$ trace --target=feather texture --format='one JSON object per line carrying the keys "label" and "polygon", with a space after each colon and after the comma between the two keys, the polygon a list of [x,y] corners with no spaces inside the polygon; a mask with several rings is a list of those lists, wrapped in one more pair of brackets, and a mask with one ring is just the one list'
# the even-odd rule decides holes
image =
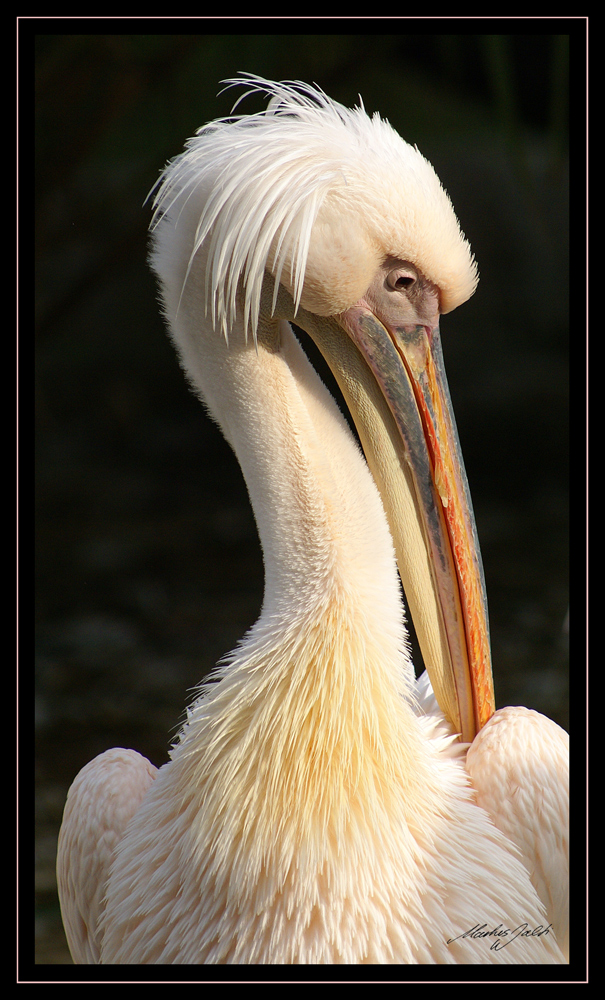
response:
{"label": "feather texture", "polygon": [[[164,213],[178,202],[177,218],[200,202],[199,215],[186,280],[198,250],[205,244],[209,260],[204,287],[212,323],[227,338],[236,317],[238,283],[244,288],[244,327],[256,335],[263,278],[266,268],[275,276],[274,304],[280,282],[291,291],[294,302],[320,314],[339,312],[364,293],[374,269],[387,254],[414,262],[440,290],[442,313],[451,310],[472,295],[478,282],[477,269],[467,241],[463,237],[450,201],[430,163],[376,114],[370,119],[363,108],[348,109],[330,99],[319,89],[302,83],[278,84],[249,75],[249,93],[262,92],[272,96],[267,109],[256,114],[215,121],[201,128],[187,144],[186,151],[169,164],[159,181],[154,199],[153,230]],[[361,240],[364,254],[356,254],[355,266],[336,283],[324,265],[333,258],[340,270],[339,250],[346,260]],[[314,261],[324,258],[321,272],[309,266],[309,249],[314,244]],[[362,219],[359,215],[360,198],[367,208]],[[347,284],[354,275],[357,294]],[[242,80],[230,80],[228,86],[241,85]]]}
{"label": "feather texture", "polygon": [[[357,309],[376,343],[385,331],[376,318],[385,301],[395,320],[389,355],[402,362],[404,335],[435,342],[434,315],[455,307],[474,292],[477,269],[450,202],[430,164],[377,116],[343,108],[314,87],[247,77],[247,87],[271,97],[265,112],[207,124],[163,173],[154,200],[152,265],[160,281],[164,312],[187,377],[224,432],[240,462],[257,522],[265,564],[265,592],[260,619],[197,694],[166,765],[158,771],[134,753],[113,750],[84,767],[69,793],[59,844],[58,880],[66,930],[75,961],[111,963],[561,963],[564,959],[544,908],[553,906],[558,932],[565,933],[567,883],[559,857],[566,849],[564,789],[553,804],[533,787],[541,768],[517,766],[515,787],[490,779],[488,759],[515,754],[517,725],[524,746],[526,717],[496,715],[468,753],[475,789],[466,768],[466,750],[440,709],[425,678],[416,683],[408,645],[390,519],[397,512],[413,566],[430,558],[406,451],[397,443],[395,420],[378,388],[398,375],[349,338],[339,316]],[[372,473],[338,407],[312,368],[289,324],[296,315],[341,375],[367,450],[374,449]],[[567,763],[558,727],[532,722],[532,762],[556,745],[562,771]],[[413,579],[420,605],[438,611],[435,578],[428,566]],[[509,928],[506,946],[472,931],[477,925]],[[417,391],[428,354],[418,349],[411,377]],[[541,805],[523,834],[514,821],[529,816],[536,795]],[[500,748],[489,750],[501,731],[507,733]],[[513,935],[525,921],[532,934]],[[537,863],[546,846],[551,863]],[[410,390],[410,419],[418,397]]]}

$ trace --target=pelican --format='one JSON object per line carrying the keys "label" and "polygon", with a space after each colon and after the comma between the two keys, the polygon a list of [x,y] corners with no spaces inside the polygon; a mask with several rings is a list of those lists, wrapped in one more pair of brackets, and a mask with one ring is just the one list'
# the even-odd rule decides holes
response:
{"label": "pelican", "polygon": [[[263,112],[218,120],[201,128],[163,172],[154,195],[152,267],[158,277],[165,318],[187,378],[240,460],[265,557],[265,593],[259,620],[198,691],[166,764],[158,770],[133,750],[110,749],[83,768],[69,791],[59,838],[57,872],[64,927],[75,963],[561,963],[568,960],[568,741],[560,727],[533,711],[510,707],[495,713],[485,591],[475,526],[443,367],[438,319],[472,296],[478,281],[476,264],[447,195],[429,162],[381,117],[337,104],[316,87],[296,82],[275,83],[245,74],[237,83],[270,98]],[[312,337],[334,373],[356,425],[363,450],[309,362],[290,324],[294,321]],[[429,673],[416,680],[409,650],[399,575]]]}

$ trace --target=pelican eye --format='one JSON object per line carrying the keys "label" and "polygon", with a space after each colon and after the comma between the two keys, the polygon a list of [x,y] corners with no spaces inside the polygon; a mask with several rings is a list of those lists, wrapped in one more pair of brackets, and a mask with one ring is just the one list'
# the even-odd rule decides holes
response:
{"label": "pelican eye", "polygon": [[387,277],[387,284],[391,289],[396,290],[409,289],[417,280],[416,275],[411,271],[407,269],[397,269],[390,272]]}

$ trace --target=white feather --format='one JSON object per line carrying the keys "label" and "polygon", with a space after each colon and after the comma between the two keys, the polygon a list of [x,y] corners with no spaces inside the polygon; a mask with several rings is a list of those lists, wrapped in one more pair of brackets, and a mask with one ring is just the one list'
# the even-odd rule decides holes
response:
{"label": "white feather", "polygon": [[[239,281],[244,287],[244,327],[256,335],[262,283],[267,267],[276,278],[275,295],[281,280],[291,289],[296,309],[301,304],[310,246],[322,221],[322,210],[337,215],[343,228],[350,216],[359,232],[359,201],[363,197],[368,240],[387,246],[391,255],[414,262],[441,289],[443,313],[469,298],[477,284],[477,269],[468,244],[463,238],[450,201],[430,163],[376,114],[370,119],[363,108],[348,109],[327,97],[320,89],[300,83],[279,85],[250,75],[250,93],[261,91],[273,96],[267,109],[254,115],[219,120],[202,127],[187,144],[186,151],[169,164],[157,184],[152,228],[177,204],[176,225],[182,213],[199,204],[199,217],[185,281],[189,275],[196,254],[207,241],[206,293],[212,324],[226,339],[236,318]],[[333,248],[335,237],[333,226],[329,229]],[[228,81],[228,85],[241,85],[241,80]]]}

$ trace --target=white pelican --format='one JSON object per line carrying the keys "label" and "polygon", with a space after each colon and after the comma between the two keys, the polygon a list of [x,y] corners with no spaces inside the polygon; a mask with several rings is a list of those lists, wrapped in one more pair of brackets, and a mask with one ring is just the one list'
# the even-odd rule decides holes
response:
{"label": "white pelican", "polygon": [[[559,963],[567,960],[567,736],[553,722],[522,708],[494,712],[486,605],[477,540],[440,353],[438,319],[473,295],[477,281],[476,265],[447,196],[430,164],[377,115],[344,108],[313,87],[248,78],[248,85],[272,98],[264,112],[214,122],[201,129],[163,173],[155,198],[152,265],[159,278],[164,312],[186,376],[236,452],[246,480],[264,553],[266,580],[261,617],[195,700],[166,765],[158,771],[134,751],[112,749],[84,767],[69,791],[58,847],[58,883],[66,934],[76,963]],[[358,428],[368,465],[337,406],[313,370],[289,325],[294,319],[315,340],[336,375]],[[416,682],[407,643],[397,564],[431,679]]]}

